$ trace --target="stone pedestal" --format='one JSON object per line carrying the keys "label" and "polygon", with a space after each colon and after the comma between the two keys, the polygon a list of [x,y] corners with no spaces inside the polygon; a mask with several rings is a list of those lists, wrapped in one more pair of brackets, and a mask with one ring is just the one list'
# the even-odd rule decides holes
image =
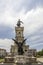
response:
{"label": "stone pedestal", "polygon": [[14,63],[23,63],[23,64],[36,62],[36,57],[30,57],[23,55],[16,55],[14,58]]}

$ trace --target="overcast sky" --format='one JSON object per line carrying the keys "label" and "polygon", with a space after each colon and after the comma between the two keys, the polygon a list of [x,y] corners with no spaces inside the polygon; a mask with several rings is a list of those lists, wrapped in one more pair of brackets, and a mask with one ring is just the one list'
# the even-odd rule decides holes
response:
{"label": "overcast sky", "polygon": [[18,20],[19,18],[22,22],[23,20],[24,25],[23,23],[24,29],[24,35],[26,39],[28,36],[28,40],[25,42],[29,45],[30,45],[31,48],[36,48],[34,49],[41,50],[43,47],[43,0],[0,0],[0,48],[5,48],[8,52],[10,49],[11,44],[13,44],[12,38],[16,37],[15,36],[15,28],[13,27],[15,27]]}

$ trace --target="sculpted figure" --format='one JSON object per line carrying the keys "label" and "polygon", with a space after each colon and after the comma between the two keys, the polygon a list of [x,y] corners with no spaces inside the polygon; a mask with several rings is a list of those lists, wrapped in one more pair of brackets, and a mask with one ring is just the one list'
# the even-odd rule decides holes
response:
{"label": "sculpted figure", "polygon": [[23,50],[23,45],[26,40],[25,38],[22,42],[19,42],[14,39],[12,39],[14,42],[15,40],[15,42],[18,46],[18,53],[19,55],[23,55],[24,51]]}
{"label": "sculpted figure", "polygon": [[20,27],[21,23],[23,24],[22,20],[21,22],[20,20],[20,18],[17,23],[17,26]]}

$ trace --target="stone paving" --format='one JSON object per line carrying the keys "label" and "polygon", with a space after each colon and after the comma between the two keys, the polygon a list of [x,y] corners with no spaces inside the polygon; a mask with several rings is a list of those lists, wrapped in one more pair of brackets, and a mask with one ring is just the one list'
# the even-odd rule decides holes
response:
{"label": "stone paving", "polygon": [[37,57],[37,61],[39,61],[43,63],[43,57],[41,58],[42,57],[38,58]]}
{"label": "stone paving", "polygon": [[[25,65],[43,65],[43,58],[37,58],[38,63],[28,64]],[[16,65],[13,63],[0,63],[0,65]],[[20,65],[24,65],[22,64],[17,64]]]}
{"label": "stone paving", "polygon": [[[25,65],[43,65],[43,63],[39,62],[39,63],[33,63],[33,64],[25,64]],[[0,63],[0,65],[16,65],[14,63]],[[22,64],[17,64],[17,65],[22,65]],[[24,65],[24,64],[23,65]]]}

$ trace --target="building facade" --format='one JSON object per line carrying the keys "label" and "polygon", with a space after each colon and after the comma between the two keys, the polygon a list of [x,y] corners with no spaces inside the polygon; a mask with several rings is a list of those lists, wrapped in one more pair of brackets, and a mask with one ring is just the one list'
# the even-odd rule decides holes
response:
{"label": "building facade", "polygon": [[0,58],[2,58],[6,56],[6,54],[7,54],[5,49],[1,49],[0,47]]}

